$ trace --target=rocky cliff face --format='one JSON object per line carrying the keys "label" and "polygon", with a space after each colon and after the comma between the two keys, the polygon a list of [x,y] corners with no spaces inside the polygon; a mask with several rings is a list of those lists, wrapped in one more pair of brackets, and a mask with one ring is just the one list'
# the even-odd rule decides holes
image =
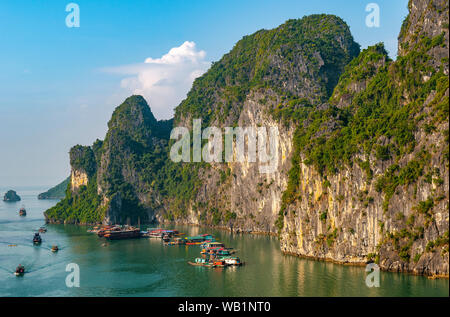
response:
{"label": "rocky cliff face", "polygon": [[[268,173],[261,173],[261,163],[235,162],[211,164],[198,173],[201,183],[193,203],[189,205],[189,215],[184,219],[188,222],[208,224],[240,231],[262,232],[274,234],[278,232],[276,223],[281,205],[281,198],[287,186],[287,180],[292,158],[292,141],[297,122],[294,113],[306,112],[315,105],[320,106],[328,99],[347,63],[359,53],[359,46],[355,43],[345,22],[335,16],[325,15],[316,15],[297,20],[291,20],[277,28],[269,31],[263,30],[246,37],[236,44],[232,51],[214,65],[206,75],[197,80],[187,98],[176,110],[175,125],[191,127],[190,121],[194,118],[202,118],[205,126],[224,127],[264,127],[268,132],[271,127],[277,127],[278,160],[276,168]],[[209,102],[203,105],[201,113],[197,112],[197,101],[201,97],[207,97]],[[208,95],[212,85],[214,89],[214,95]]]}
{"label": "rocky cliff face", "polygon": [[[339,262],[355,263],[378,262],[383,269],[430,275],[448,275],[448,53],[448,6],[445,1],[426,1],[414,0],[409,3],[410,14],[403,25],[399,38],[400,56],[396,61],[390,60],[381,43],[360,52],[346,24],[336,16],[316,15],[289,21],[274,30],[262,30],[245,37],[204,75],[196,80],[186,99],[177,107],[174,121],[156,121],[143,97],[132,96],[116,109],[108,125],[109,130],[104,141],[96,141],[92,147],[74,147],[71,152],[72,190],[62,202],[46,213],[47,219],[75,223],[143,221],[173,222],[215,226],[233,230],[278,234],[282,250],[287,253]],[[193,119],[202,119],[202,127],[255,127],[278,127],[277,168],[267,173],[260,172],[261,162],[174,163],[168,158],[172,142],[168,137],[173,126],[193,128]]]}
{"label": "rocky cliff face", "polygon": [[[275,225],[280,207],[281,197],[287,185],[287,176],[291,165],[292,139],[294,130],[292,126],[279,126],[279,121],[273,119],[271,115],[267,115],[267,111],[274,105],[278,104],[280,98],[274,92],[266,91],[253,91],[245,98],[238,122],[239,127],[279,127],[277,157],[279,158],[276,169],[269,173],[261,173],[260,167],[268,165],[260,162],[239,162],[215,163],[201,170],[198,175],[201,180],[201,185],[197,192],[195,200],[189,207],[189,212],[186,218],[177,220],[181,222],[213,225],[236,231],[247,231],[277,234],[277,229]],[[262,105],[260,100],[272,96],[273,100]]]}
{"label": "rocky cliff face", "polygon": [[[448,42],[448,1],[442,0],[434,0],[430,1],[422,0],[411,0],[408,5],[409,13],[408,17],[404,20],[401,31],[400,31],[398,47],[400,56],[403,56],[412,50],[416,49],[419,44],[423,36],[433,38],[440,35],[445,32],[444,36]],[[435,58],[439,59],[436,54],[438,51],[441,57],[445,57],[445,47],[435,47],[430,52]]]}
{"label": "rocky cliff face", "polygon": [[[448,192],[434,184],[428,184],[422,181],[417,185],[412,185],[400,188],[391,200],[387,211],[383,208],[384,196],[376,191],[374,184],[368,184],[364,170],[356,165],[351,168],[346,168],[326,180],[314,169],[301,163],[301,187],[298,194],[303,198],[290,206],[284,218],[284,225],[281,236],[281,247],[284,252],[314,258],[330,260],[343,263],[366,263],[371,260],[379,263],[382,268],[393,271],[409,271],[420,274],[433,275],[448,275],[448,199]],[[420,208],[421,204],[431,201],[433,205],[426,213]],[[373,174],[378,175],[384,171],[383,164],[376,164]],[[442,169],[443,176],[448,175],[448,168]],[[447,179],[442,185],[448,187]]]}
{"label": "rocky cliff face", "polygon": [[[383,269],[394,271],[406,271],[419,274],[448,276],[449,265],[448,244],[449,227],[448,112],[448,3],[444,1],[410,1],[410,14],[405,23],[400,36],[400,55],[397,61],[392,62],[380,57],[378,46],[362,52],[356,61],[372,66],[362,70],[359,63],[351,63],[342,77],[330,102],[349,112],[348,122],[329,133],[320,141],[335,145],[340,141],[347,142],[344,129],[351,129],[354,137],[361,135],[360,146],[349,155],[350,161],[339,160],[330,174],[329,162],[313,165],[307,152],[301,154],[298,183],[295,192],[298,198],[292,200],[282,212],[284,223],[281,233],[281,247],[284,252],[310,257],[346,263],[364,263],[375,260]],[[373,119],[386,123],[385,129],[366,120],[364,127],[358,124],[362,110]],[[399,115],[413,124],[402,130],[411,135],[404,140],[401,130],[395,131],[401,123],[392,118]],[[376,101],[366,109],[361,109],[361,102]],[[369,140],[358,128],[371,129]],[[390,112],[391,119],[384,118],[375,111]],[[389,90],[389,95],[379,93],[378,89]]]}
{"label": "rocky cliff face", "polygon": [[73,169],[72,169],[71,173],[70,182],[71,186],[71,190],[74,191],[78,190],[81,186],[87,186],[88,182],[88,176],[86,172],[81,170]]}
{"label": "rocky cliff face", "polygon": [[107,207],[104,222],[123,222],[128,221],[135,222],[140,221],[144,222],[153,220],[154,212],[149,206],[155,195],[154,190],[148,180],[151,175],[146,175],[144,166],[150,169],[146,164],[151,161],[151,158],[160,153],[164,153],[167,147],[170,130],[172,126],[172,121],[157,121],[153,115],[146,101],[140,96],[133,96],[126,99],[114,112],[108,124],[109,129],[104,141],[97,152],[97,173],[96,178],[98,186],[98,193],[103,199],[102,205]]}

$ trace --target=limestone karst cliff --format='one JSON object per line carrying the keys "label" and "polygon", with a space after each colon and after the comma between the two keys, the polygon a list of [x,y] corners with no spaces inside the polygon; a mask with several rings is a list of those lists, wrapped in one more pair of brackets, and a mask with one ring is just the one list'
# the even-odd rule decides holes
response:
{"label": "limestone karst cliff", "polygon": [[363,263],[373,260],[384,269],[430,275],[448,275],[449,260],[448,251],[449,219],[448,124],[448,3],[444,1],[409,1],[410,14],[403,25],[399,39],[399,56],[396,61],[390,61],[380,45],[364,51],[348,65],[329,102],[331,107],[326,116],[316,120],[308,127],[301,128],[294,143],[299,155],[296,167],[295,177],[291,177],[289,189],[280,215],[281,227],[281,247],[283,251],[299,255],[342,262]]}
{"label": "limestone karst cliff", "polygon": [[[384,269],[430,275],[448,275],[448,161],[448,5],[446,1],[411,0],[409,5],[410,13],[400,30],[398,59],[392,61],[381,43],[361,51],[344,21],[333,15],[314,15],[287,22],[272,30],[262,30],[245,37],[206,73],[195,81],[186,99],[178,106],[173,120],[157,122],[143,97],[131,96],[113,112],[104,142],[98,140],[90,147],[75,146],[70,153],[72,170],[71,185],[64,200],[46,212],[47,221],[69,223],[163,221],[216,226],[238,231],[263,232],[279,236],[282,250],[287,253],[340,262],[356,263],[377,262]],[[192,131],[194,119],[201,119],[202,127],[278,127],[278,167],[270,173],[261,173],[260,162],[175,163],[168,158],[172,141],[169,137],[172,127],[186,127]]]}

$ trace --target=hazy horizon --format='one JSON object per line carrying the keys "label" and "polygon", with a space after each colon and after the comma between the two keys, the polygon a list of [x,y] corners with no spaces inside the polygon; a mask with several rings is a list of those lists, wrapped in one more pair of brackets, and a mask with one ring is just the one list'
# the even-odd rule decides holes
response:
{"label": "hazy horizon", "polygon": [[173,116],[173,110],[186,95],[194,80],[208,69],[212,61],[217,61],[243,37],[260,29],[271,29],[290,19],[316,13],[336,14],[347,22],[355,39],[363,48],[383,41],[392,58],[397,54],[397,37],[403,20],[407,14],[407,0],[391,2],[386,0],[376,2],[380,8],[380,28],[370,28],[365,25],[366,7],[371,1],[298,1],[294,0],[276,1],[229,1],[222,3],[203,1],[190,2],[176,1],[161,3],[140,1],[134,2],[95,3],[86,0],[74,1],[80,6],[80,28],[68,28],[64,22],[68,14],[64,9],[70,1],[1,1],[0,6],[0,26],[4,31],[0,35],[3,46],[0,52],[0,93],[3,97],[0,101],[0,149],[0,188],[11,189],[22,187],[53,187],[70,175],[68,152],[75,144],[90,145],[98,138],[103,139],[107,130],[107,123],[114,109],[129,95],[138,93],[144,95],[157,119],[167,119]]}

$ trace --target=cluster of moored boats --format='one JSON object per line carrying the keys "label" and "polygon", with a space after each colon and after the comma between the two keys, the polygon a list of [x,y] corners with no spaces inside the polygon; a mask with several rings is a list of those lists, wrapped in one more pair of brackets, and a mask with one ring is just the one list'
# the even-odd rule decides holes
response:
{"label": "cluster of moored boats", "polygon": [[235,250],[231,248],[227,248],[223,243],[215,241],[213,238],[214,241],[207,241],[201,244],[201,257],[197,257],[193,262],[189,261],[188,263],[195,266],[212,267],[240,266],[244,264],[238,256],[234,256]]}
{"label": "cluster of moored boats", "polygon": [[243,264],[239,257],[235,256],[236,250],[227,247],[222,243],[217,241],[213,235],[209,234],[203,234],[196,236],[183,236],[186,235],[175,230],[159,229],[148,229],[146,233],[149,237],[153,237],[160,238],[164,241],[165,245],[172,246],[180,245],[193,246],[200,246],[201,252],[200,251],[201,256],[194,259],[194,261],[189,261],[188,263],[193,266],[216,267],[239,266]]}
{"label": "cluster of moored boats", "polygon": [[146,238],[161,239],[166,246],[175,246],[179,245],[192,246],[200,246],[201,250],[201,256],[187,263],[195,266],[216,267],[239,266],[243,264],[239,257],[235,256],[236,250],[227,247],[222,243],[217,241],[212,234],[203,234],[195,236],[188,236],[176,230],[156,228],[148,228],[143,232],[139,228],[128,225],[123,226],[119,225],[106,225],[104,226],[97,226],[87,231],[97,234],[100,237],[110,240],[116,240],[138,238]]}

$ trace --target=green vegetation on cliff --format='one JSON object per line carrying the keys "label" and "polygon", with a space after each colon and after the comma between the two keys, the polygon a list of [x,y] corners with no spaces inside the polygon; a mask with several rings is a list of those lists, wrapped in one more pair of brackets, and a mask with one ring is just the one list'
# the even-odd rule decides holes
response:
{"label": "green vegetation on cliff", "polygon": [[87,185],[82,185],[73,191],[72,190],[70,181],[66,182],[65,197],[53,207],[46,211],[44,214],[47,220],[51,222],[64,223],[86,224],[102,222],[106,208],[101,206],[101,197],[97,192],[97,169],[95,155],[93,148],[96,147],[91,147],[76,145],[69,152],[72,169],[86,173],[88,177],[88,181]]}
{"label": "green vegetation on cliff", "polygon": [[[167,218],[179,217],[186,210],[188,201],[192,199],[196,186],[193,169],[189,165],[185,166],[171,162],[169,158],[169,136],[172,126],[172,120],[156,121],[146,101],[140,96],[131,96],[124,101],[114,112],[108,124],[109,129],[104,141],[98,140],[90,147],[78,145],[73,147],[70,152],[70,161],[73,170],[86,173],[88,177],[88,186],[82,186],[73,193],[69,187],[66,193],[66,197],[58,204],[45,213],[48,219],[52,221],[62,221],[80,223],[100,222],[109,210],[111,221],[124,223],[130,220],[133,224],[138,221],[145,222],[149,220],[147,211],[149,207],[157,207],[153,201],[159,199],[168,199],[171,207]],[[147,206],[142,205],[140,198],[144,195],[152,196]],[[103,205],[101,194],[106,197],[107,202]],[[103,194],[97,193],[100,187]]]}
{"label": "green vegetation on cliff", "polygon": [[[347,64],[360,53],[359,45],[355,42],[347,25],[342,19],[333,15],[320,14],[289,21],[271,30],[261,30],[240,40],[229,53],[213,65],[208,72],[196,80],[186,99],[176,108],[175,121],[192,118],[202,118],[202,124],[206,126],[212,122],[231,126],[236,124],[248,94],[255,91],[268,95],[275,94],[283,101],[270,111],[273,117],[296,125],[316,110],[317,106],[327,101]],[[210,217],[203,217],[228,222],[227,212],[216,208],[209,211]],[[186,178],[196,183],[197,171],[185,168],[183,172]],[[185,196],[189,199],[196,196]]]}
{"label": "green vegetation on cliff", "polygon": [[[369,47],[361,52],[344,21],[333,15],[315,15],[287,22],[272,30],[261,30],[240,40],[232,50],[195,81],[187,97],[176,109],[174,120],[157,121],[142,96],[130,96],[113,112],[104,141],[97,140],[91,147],[75,146],[70,153],[70,161],[78,184],[88,183],[66,193],[66,198],[45,213],[50,220],[80,223],[97,222],[105,219],[114,222],[160,220],[194,221],[204,225],[226,226],[234,229],[273,232],[279,229],[283,251],[347,261],[375,261],[385,268],[402,271],[410,269],[413,262],[418,264],[415,269],[431,273],[445,271],[445,261],[430,254],[439,251],[448,259],[448,232],[442,230],[448,223],[448,143],[449,89],[448,70],[448,26],[444,29],[440,16],[449,6],[442,1],[411,0],[411,13],[401,28],[399,57],[394,61],[390,59],[382,43]],[[168,139],[172,125],[189,127],[194,118],[201,118],[203,126],[235,126],[240,122],[258,125],[279,124],[283,165],[279,171],[289,170],[286,189],[277,203],[286,181],[285,175],[262,176],[247,166],[195,163],[173,163],[169,157],[169,150],[174,141]],[[272,211],[281,205],[277,218]],[[288,144],[293,133],[292,144]]]}
{"label": "green vegetation on cliff", "polygon": [[[291,20],[272,30],[262,30],[245,37],[204,75],[197,79],[187,97],[176,109],[175,121],[179,123],[182,119],[201,118],[204,126],[216,119],[220,122],[227,118],[228,122],[235,125],[247,94],[256,89],[268,89],[283,97],[285,103],[274,110],[274,115],[300,117],[312,108],[312,104],[324,102],[329,98],[344,68],[359,52],[359,45],[355,43],[348,27],[344,21],[336,16],[323,14],[309,16],[296,20]],[[116,108],[108,124],[108,132],[104,141],[97,140],[92,147],[75,146],[70,153],[72,169],[86,172],[89,177],[89,187],[96,183],[108,200],[119,201],[110,217],[122,220],[129,216],[145,221],[148,209],[160,209],[161,205],[165,205],[164,217],[171,220],[184,217],[202,183],[199,174],[208,164],[184,163],[173,163],[169,158],[169,133],[174,121],[157,121],[142,96],[131,96]],[[71,217],[79,219],[80,209],[76,199],[69,203],[70,199],[80,194],[74,193],[60,204],[70,207],[78,215]],[[215,222],[237,218],[235,213],[228,211],[222,215],[213,211]],[[93,203],[88,207],[98,209],[93,189],[87,191]],[[69,213],[60,211],[67,217]]]}
{"label": "green vegetation on cliff", "polygon": [[[322,96],[329,96],[334,88],[345,65],[359,53],[359,45],[355,43],[348,27],[342,19],[333,15],[320,14],[308,16],[301,19],[291,20],[272,30],[261,30],[251,35],[246,36],[237,43],[234,48],[219,61],[213,64],[210,70],[195,81],[192,88],[187,97],[176,109],[176,121],[182,117],[201,118],[206,125],[215,119],[220,121],[229,117],[233,120],[237,120],[241,108],[247,94],[254,88],[271,88],[280,95],[295,96],[299,98],[307,96],[316,102],[324,101]],[[305,77],[316,78],[318,82],[315,87],[303,87],[302,82]],[[315,89],[314,94],[310,94],[310,89]]]}
{"label": "green vegetation on cliff", "polygon": [[85,171],[88,177],[92,177],[95,173],[97,168],[96,163],[95,155],[91,147],[88,147],[80,145],[75,145],[77,146],[72,147],[69,153],[70,159],[70,164],[73,169],[78,170]]}
{"label": "green vegetation on cliff", "polygon": [[[362,52],[353,62],[348,65],[330,101],[330,106],[323,110],[310,111],[302,117],[306,120],[299,125],[294,137],[294,162],[286,195],[290,198],[294,197],[299,175],[297,171],[301,152],[305,155],[304,163],[315,166],[322,175],[334,174],[345,165],[350,166],[354,165],[356,153],[368,158],[374,155],[378,159],[398,159],[412,151],[415,146],[414,133],[425,118],[419,115],[422,111],[426,99],[433,90],[437,93],[430,103],[434,111],[430,114],[432,122],[439,123],[448,118],[448,97],[443,95],[448,88],[448,78],[441,69],[436,71],[427,62],[430,58],[427,52],[435,45],[433,39],[423,38],[421,51],[413,51],[404,56],[400,56],[395,62],[390,61],[381,43]],[[349,94],[348,88],[362,80],[365,86],[359,91],[350,92],[352,101],[343,107],[337,103],[345,94]],[[423,78],[426,74],[432,74],[426,82]]]}
{"label": "green vegetation on cliff", "polygon": [[[174,120],[164,121],[156,121],[153,116],[147,103],[141,96],[132,96],[114,112],[109,124],[109,130],[105,140],[105,145],[103,151],[109,152],[108,163],[102,176],[108,189],[108,195],[120,193],[121,197],[128,197],[122,208],[128,216],[131,210],[140,210],[141,220],[146,221],[145,207],[140,204],[137,193],[152,195],[151,207],[158,208],[157,200],[167,200],[168,207],[164,216],[168,219],[174,219],[184,215],[188,207],[188,203],[194,198],[199,185],[198,173],[199,165],[192,163],[181,164],[172,162],[169,157],[169,151],[170,145],[169,138]],[[131,175],[128,171],[134,171],[135,175]],[[124,165],[128,167],[124,171]]]}
{"label": "green vegetation on cliff", "polygon": [[124,101],[114,112],[108,124],[108,132],[102,145],[102,161],[99,167],[100,172],[99,177],[100,185],[105,192],[107,197],[116,197],[121,199],[121,209],[114,211],[114,217],[123,221],[129,217],[135,222],[139,219],[144,222],[148,220],[145,208],[140,202],[139,195],[147,194],[152,191],[151,185],[156,175],[163,167],[168,158],[168,141],[173,120],[165,121],[157,121],[153,115],[145,99],[141,96],[131,96]]}
{"label": "green vegetation on cliff", "polygon": [[66,194],[66,190],[70,181],[70,177],[69,177],[64,180],[64,181],[57,185],[51,188],[47,191],[38,195],[38,199],[62,199],[64,198]]}
{"label": "green vegetation on cliff", "polygon": [[[298,193],[301,175],[300,166],[302,162],[315,167],[328,183],[327,178],[356,163],[364,170],[368,183],[374,178],[371,162],[375,159],[392,165],[383,177],[378,177],[376,181],[388,204],[398,185],[411,184],[428,172],[429,156],[426,149],[416,154],[409,164],[399,164],[398,160],[414,151],[416,144],[414,135],[419,127],[432,132],[435,125],[448,117],[448,97],[444,94],[448,87],[448,80],[443,69],[429,63],[431,48],[443,45],[442,35],[431,38],[423,37],[420,42],[421,49],[412,51],[391,61],[382,43],[372,46],[360,53],[347,25],[340,18],[330,15],[313,15],[297,20],[291,20],[272,30],[261,30],[240,40],[230,52],[212,66],[210,70],[195,81],[187,97],[176,109],[175,120],[157,121],[142,96],[130,96],[114,112],[108,124],[108,132],[104,141],[97,140],[92,147],[74,147],[71,151],[71,164],[74,169],[85,171],[89,176],[89,186],[98,186],[97,191],[91,190],[89,196],[98,215],[102,214],[94,196],[99,193],[110,200],[114,198],[121,202],[114,211],[114,218],[122,221],[128,217],[145,221],[147,212],[157,210],[170,220],[184,217],[189,207],[198,205],[194,200],[204,180],[199,176],[207,164],[185,163],[173,163],[169,158],[169,133],[173,124],[188,124],[192,118],[201,118],[204,126],[214,123],[235,125],[248,94],[256,91],[267,95],[262,104],[272,97],[281,101],[268,110],[274,119],[290,124],[296,128],[293,141],[292,167],[289,173],[287,189],[283,195],[278,227],[282,229],[284,212],[290,204],[301,198]],[[200,211],[202,220],[219,224],[237,217],[233,211],[207,206]],[[431,90],[437,93],[429,103],[432,107],[431,120],[422,117],[422,107]],[[73,205],[71,210],[80,210]]]}
{"label": "green vegetation on cliff", "polygon": [[79,224],[92,224],[101,222],[105,214],[105,207],[101,207],[101,198],[97,193],[97,186],[94,176],[88,183],[88,185],[81,186],[76,192],[72,192],[70,186],[70,182],[67,186],[65,198],[44,213],[45,217],[52,222],[60,223]]}
{"label": "green vegetation on cliff", "polygon": [[[339,217],[342,212],[354,219],[362,218],[365,225],[366,216],[383,215],[374,229],[379,231],[381,237],[375,246],[376,252],[367,254],[367,260],[374,260],[384,268],[430,274],[437,272],[448,272],[448,232],[442,231],[448,229],[448,185],[443,178],[448,178],[449,154],[448,119],[449,115],[448,42],[448,19],[448,4],[443,1],[410,1],[413,11],[402,26],[399,56],[395,61],[390,60],[382,44],[378,44],[365,50],[347,66],[327,104],[304,107],[301,112],[297,111],[292,112],[299,123],[294,134],[292,167],[289,173],[288,186],[283,195],[277,225],[284,242],[301,254],[308,247],[307,243],[297,246],[299,236],[309,229],[311,217],[315,217],[328,225],[327,234],[316,235],[316,240],[332,236],[331,243],[320,243],[321,251],[307,250],[314,254],[335,253],[331,258],[339,257],[338,253],[345,248],[348,238],[340,233],[342,224],[353,235],[356,221]],[[302,175],[302,163],[314,168],[306,170],[319,171],[323,194],[313,200],[308,192],[311,188],[310,174]],[[327,203],[333,207],[335,218],[329,221],[320,210]],[[349,181],[365,188],[358,193],[344,183]],[[334,240],[341,243],[340,248],[333,245]],[[339,205],[344,198],[347,206]],[[365,231],[356,229],[363,236]],[[365,246],[359,246],[357,253]]]}

